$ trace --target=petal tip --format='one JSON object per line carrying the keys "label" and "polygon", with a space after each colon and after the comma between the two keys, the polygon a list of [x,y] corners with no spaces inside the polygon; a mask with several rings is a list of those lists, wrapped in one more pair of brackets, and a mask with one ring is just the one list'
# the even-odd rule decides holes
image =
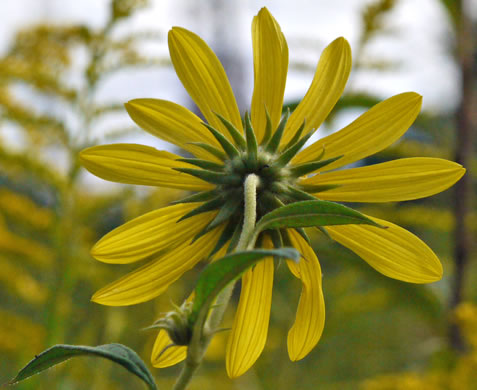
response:
{"label": "petal tip", "polygon": [[86,149],[80,152],[78,156],[80,164],[84,166],[87,162],[88,158],[88,153],[87,155]]}
{"label": "petal tip", "polygon": [[188,33],[193,34],[190,31],[182,27],[177,26],[173,26],[169,31],[168,34],[168,38],[170,39],[176,37],[181,34]]}
{"label": "petal tip", "polygon": [[243,374],[239,372],[234,368],[233,368],[228,365],[226,365],[226,370],[227,374],[230,379],[234,379],[242,375]]}
{"label": "petal tip", "polygon": [[305,356],[306,358],[307,353],[303,353],[303,351],[296,351],[294,347],[289,344],[288,347],[288,353],[290,361],[295,362],[296,362],[303,359]]}
{"label": "petal tip", "polygon": [[420,107],[422,104],[423,96],[416,92],[410,91],[411,92],[406,92],[396,95],[397,96],[401,96],[405,98],[407,98],[409,103],[413,103]]}
{"label": "petal tip", "polygon": [[138,99],[134,99],[124,103],[124,106],[128,114],[131,118],[134,122],[136,117],[137,118],[140,113],[140,106],[137,102]]}
{"label": "petal tip", "polygon": [[90,253],[93,258],[98,259],[98,256],[101,256],[101,252],[98,246],[98,243],[97,243],[91,248]]}
{"label": "petal tip", "polygon": [[435,269],[434,267],[431,271],[430,278],[430,283],[436,282],[441,280],[443,276],[443,268],[441,263],[437,258],[436,260]]}
{"label": "petal tip", "polygon": [[99,292],[102,290],[98,290],[98,291],[94,293],[92,297],[91,296],[90,301],[99,304],[104,305],[104,304],[101,299],[102,294]]}
{"label": "petal tip", "polygon": [[267,14],[267,15],[271,15],[271,14],[267,7],[263,6],[265,7],[263,7],[259,10],[258,15]]}
{"label": "petal tip", "polygon": [[335,45],[341,49],[342,50],[351,51],[351,47],[347,39],[342,36],[337,38],[329,45]]}

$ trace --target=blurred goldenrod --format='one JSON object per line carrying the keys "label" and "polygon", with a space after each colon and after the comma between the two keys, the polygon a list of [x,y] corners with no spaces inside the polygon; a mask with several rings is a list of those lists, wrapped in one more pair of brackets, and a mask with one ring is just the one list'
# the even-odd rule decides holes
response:
{"label": "blurred goldenrod", "polygon": [[[125,224],[103,237],[92,250],[93,256],[102,262],[124,264],[150,257],[149,263],[95,293],[93,301],[107,305],[129,305],[149,300],[164,292],[168,286],[199,261],[227,248],[232,249],[243,218],[243,181],[250,174],[258,175],[257,212],[259,217],[284,204],[306,199],[319,199],[359,202],[383,202],[415,199],[438,193],[455,183],[466,171],[458,164],[437,158],[406,158],[374,165],[343,170],[336,169],[380,151],[401,137],[420,112],[421,96],[412,92],[396,95],[376,105],[349,125],[301,150],[307,140],[323,122],[343,92],[351,67],[351,54],[348,42],[343,38],[336,39],[322,53],[310,88],[294,112],[281,118],[288,63],[288,47],[279,25],[264,7],[253,20],[254,86],[250,115],[243,122],[225,72],[216,56],[203,40],[190,31],[175,26],[169,33],[169,46],[172,62],[182,83],[203,114],[207,123],[185,108],[172,102],[155,99],[135,99],[125,105],[132,119],[145,130],[188,151],[196,158],[183,158],[171,153],[140,145],[124,144],[97,146],[85,150],[80,154],[84,166],[98,177],[117,182],[178,188],[198,192],[176,204],[148,213]],[[326,228],[332,238],[354,251],[378,271],[389,277],[413,283],[426,283],[440,280],[443,268],[431,249],[411,233],[391,223],[374,218],[384,229],[368,225],[340,225]],[[241,298],[227,347],[226,366],[230,377],[241,375],[256,361],[265,344],[269,319],[274,265],[272,259],[266,259],[246,273],[242,280]],[[303,286],[295,321],[288,335],[288,349],[291,360],[296,361],[306,356],[319,340],[323,329],[325,316],[320,267],[316,256],[301,232],[291,229],[287,231],[266,231],[262,238],[262,246],[278,246],[283,241],[296,247],[306,260],[288,265],[292,274],[301,280]],[[185,358],[185,347],[176,347],[159,356],[162,349],[169,342],[166,333],[161,331],[153,352],[153,365],[161,367],[173,364]]]}

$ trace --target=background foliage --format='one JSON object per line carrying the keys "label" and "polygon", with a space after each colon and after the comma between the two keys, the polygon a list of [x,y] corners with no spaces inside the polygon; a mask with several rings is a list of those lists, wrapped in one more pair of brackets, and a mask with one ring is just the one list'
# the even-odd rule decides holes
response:
{"label": "background foliage", "polygon": [[[162,39],[158,33],[149,31],[117,37],[117,27],[147,3],[143,0],[112,0],[109,21],[100,30],[81,25],[56,26],[36,25],[18,32],[0,64],[0,383],[9,380],[33,355],[56,343],[96,345],[118,341],[133,348],[148,362],[155,332],[140,332],[171,307],[170,300],[179,303],[192,289],[198,272],[189,272],[162,297],[152,302],[125,308],[109,308],[90,303],[89,299],[96,289],[124,274],[124,269],[95,262],[88,253],[91,247],[102,235],[125,221],[173,201],[181,195],[177,191],[149,188],[116,187],[113,192],[95,190],[85,179],[77,159],[79,149],[138,133],[122,115],[122,102],[98,100],[105,79],[127,68],[169,66],[166,58],[145,58],[136,48],[141,41]],[[285,337],[292,321],[300,287],[279,267],[275,284],[269,341],[261,358],[250,372],[234,382],[226,378],[223,359],[226,333],[219,334],[209,350],[207,362],[190,388],[251,389],[285,389],[300,383],[300,389],[474,389],[477,382],[477,343],[473,329],[477,328],[477,300],[475,254],[471,238],[461,249],[454,238],[456,226],[466,225],[465,235],[476,237],[477,218],[471,207],[460,216],[452,190],[427,199],[394,204],[357,206],[362,212],[390,220],[416,233],[434,249],[444,263],[444,280],[429,286],[413,285],[391,280],[375,272],[354,254],[316,233],[311,236],[323,268],[328,321],[320,344],[309,357],[298,363],[288,362]],[[402,141],[365,162],[374,163],[400,157],[425,156],[459,159],[460,117],[467,115],[462,103],[457,113],[423,112]],[[126,389],[139,387],[137,380],[109,363],[86,358],[58,367],[18,385],[18,389]],[[361,9],[362,33],[354,52],[354,72],[367,68],[391,73],[399,65],[366,57],[366,48],[376,37],[387,33],[385,20],[399,0],[378,0]],[[461,43],[474,40],[459,1],[442,1],[454,29],[454,45],[447,48],[465,74],[463,66],[475,56],[474,46]],[[331,115],[326,127],[333,129],[341,116],[368,108],[380,100],[376,95],[352,92],[343,97]],[[463,155],[468,170],[465,202],[475,194],[476,158],[470,151]],[[178,372],[177,367],[154,371],[159,388],[169,388]],[[472,89],[466,99],[475,99],[475,70],[465,79]],[[4,139],[5,132],[14,133],[20,147],[12,149]],[[455,252],[463,249],[467,261],[455,264]],[[100,136],[94,133],[100,122],[108,124]],[[230,324],[234,310],[229,310],[227,320]]]}

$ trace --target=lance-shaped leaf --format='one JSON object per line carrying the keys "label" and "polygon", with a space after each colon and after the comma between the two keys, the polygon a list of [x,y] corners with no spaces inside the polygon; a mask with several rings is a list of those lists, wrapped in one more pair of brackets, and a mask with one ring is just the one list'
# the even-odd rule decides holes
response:
{"label": "lance-shaped leaf", "polygon": [[300,139],[304,129],[306,125],[306,120],[305,120],[297,131],[293,138],[281,149],[284,151],[288,150],[291,146],[295,145]]}
{"label": "lance-shaped leaf", "polygon": [[234,140],[236,144],[240,149],[245,150],[246,148],[246,142],[241,133],[232,123],[219,114],[216,113],[216,115],[221,121],[224,125]]}
{"label": "lance-shaped leaf", "polygon": [[260,145],[267,145],[272,135],[272,125],[270,116],[268,111],[266,107],[265,106],[266,119],[266,123],[265,132],[261,142]]}
{"label": "lance-shaped leaf", "polygon": [[[330,159],[314,161],[293,166],[290,170],[291,176],[298,177],[303,176],[313,172],[337,160],[343,156],[338,156]],[[189,162],[188,160],[183,162]]]}
{"label": "lance-shaped leaf", "polygon": [[219,159],[219,160],[224,161],[226,158],[226,154],[220,150],[206,143],[198,142],[190,142],[189,145],[193,145],[210,153]]}
{"label": "lance-shaped leaf", "polygon": [[284,116],[279,124],[277,129],[273,134],[273,135],[266,145],[265,150],[270,153],[275,153],[278,149],[280,142],[281,141],[286,124],[289,118],[290,114],[289,110],[287,110]]}
{"label": "lance-shaped leaf", "polygon": [[193,325],[199,317],[205,318],[212,303],[219,293],[231,282],[239,277],[250,267],[260,260],[266,257],[274,256],[298,261],[301,255],[293,248],[281,248],[279,249],[256,249],[247,251],[237,252],[228,255],[207,266],[200,276],[195,289],[195,297],[191,314],[189,318],[190,324]]}
{"label": "lance-shaped leaf", "polygon": [[207,170],[217,171],[219,172],[223,171],[224,166],[220,164],[211,161],[194,158],[180,158],[182,159],[177,159],[177,161],[185,162]]}
{"label": "lance-shaped leaf", "polygon": [[201,205],[182,216],[177,222],[179,222],[196,215],[206,212],[218,209],[220,209],[224,203],[224,200],[220,196],[218,197],[213,199],[205,203],[201,204]]}
{"label": "lance-shaped leaf", "polygon": [[178,200],[176,201],[171,202],[172,205],[176,204],[185,203],[193,203],[207,201],[216,198],[219,194],[215,189],[214,190],[203,192],[196,193],[194,194]]}
{"label": "lance-shaped leaf", "polygon": [[102,345],[95,347],[58,344],[46,350],[37,356],[25,366],[9,384],[14,384],[76,356],[90,356],[106,358],[122,366],[145,382],[149,389],[156,390],[157,388],[152,376],[145,364],[133,350],[123,345],[122,344],[110,344]]}
{"label": "lance-shaped leaf", "polygon": [[299,189],[292,186],[288,186],[287,189],[289,193],[288,195],[294,199],[296,201],[314,200],[318,199],[314,196],[304,191],[299,190]]}
{"label": "lance-shaped leaf", "polygon": [[245,128],[246,132],[247,152],[247,159],[250,167],[256,168],[258,151],[258,145],[249,115],[246,112],[245,117]]}
{"label": "lance-shaped leaf", "polygon": [[221,206],[219,211],[215,218],[201,231],[194,237],[193,242],[219,225],[224,222],[230,219],[237,210],[241,204],[242,200],[236,197],[230,197],[229,199],[225,200],[223,206]]}
{"label": "lance-shaped leaf", "polygon": [[202,123],[212,134],[217,140],[221,145],[226,154],[231,158],[237,157],[239,156],[239,152],[234,145],[234,144],[229,141],[224,135],[208,124],[206,123]]}
{"label": "lance-shaped leaf", "polygon": [[379,227],[381,226],[364,215],[348,207],[333,202],[317,200],[305,200],[307,201],[296,202],[276,209],[262,217],[257,224],[255,234],[268,229],[306,227],[336,225],[353,224],[368,224]]}
{"label": "lance-shaped leaf", "polygon": [[221,234],[218,241],[217,242],[216,246],[215,246],[207,257],[210,258],[214,255],[221,249],[222,249],[225,244],[231,240],[233,236],[237,226],[237,222],[236,220],[232,218],[227,224],[225,228]]}
{"label": "lance-shaped leaf", "polygon": [[313,134],[313,132],[311,131],[287,149],[283,151],[279,158],[275,161],[275,165],[282,167],[289,163],[291,160],[303,146]]}
{"label": "lance-shaped leaf", "polygon": [[227,174],[203,169],[183,168],[173,168],[176,170],[199,178],[210,183],[217,184],[222,184],[237,185],[241,183],[241,177],[235,174]]}

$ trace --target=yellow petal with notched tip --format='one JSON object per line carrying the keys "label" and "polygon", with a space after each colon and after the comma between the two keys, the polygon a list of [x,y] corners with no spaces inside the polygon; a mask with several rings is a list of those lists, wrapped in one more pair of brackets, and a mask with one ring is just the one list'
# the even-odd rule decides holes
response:
{"label": "yellow petal with notched tip", "polygon": [[412,283],[428,283],[440,280],[443,272],[441,263],[431,249],[422,241],[412,233],[390,222],[370,217],[374,221],[386,227],[385,229],[366,225],[351,225],[327,226],[326,229],[332,238],[357,254],[373,268],[388,277]]}
{"label": "yellow petal with notched tip", "polygon": [[420,111],[422,98],[418,93],[408,92],[396,95],[377,104],[363,114],[350,124],[337,132],[323,138],[298,153],[292,161],[295,164],[312,161],[324,151],[323,160],[340,156],[344,156],[321,169],[321,171],[328,171],[359,160],[365,157],[375,154],[393,143],[403,135],[415,120]]}
{"label": "yellow petal with notched tip", "polygon": [[175,345],[168,348],[161,354],[162,351],[171,344],[173,343],[165,330],[160,330],[158,335],[154,344],[151,358],[151,362],[154,367],[159,368],[163,368],[171,366],[176,364],[180,362],[186,358],[187,354],[187,346],[179,346]]}
{"label": "yellow petal with notched tip", "polygon": [[443,191],[450,187],[464,175],[465,169],[459,164],[447,160],[435,158],[406,158],[373,165],[319,174],[301,181],[302,184],[317,185],[335,185],[339,187],[319,193],[318,198],[325,200],[356,202],[383,202],[402,201],[423,198]]}
{"label": "yellow petal with notched tip", "polygon": [[124,264],[134,262],[155,254],[163,250],[175,247],[190,239],[197,234],[213,219],[217,212],[209,212],[194,216],[180,222],[177,222],[181,217],[198,206],[198,202],[165,207],[145,214],[122,225],[105,235],[93,248],[90,254],[98,260],[107,263]]}
{"label": "yellow petal with notched tip", "polygon": [[228,138],[232,139],[222,123],[217,117],[216,112],[229,120],[236,128],[242,131],[242,121],[235,98],[226,74],[219,60],[207,44],[197,35],[183,28],[173,27],[168,36],[169,49],[172,62],[176,72],[183,85],[209,123],[215,128],[223,132]]}
{"label": "yellow petal with notched tip", "polygon": [[304,121],[306,120],[306,124],[302,134],[304,135],[312,130],[316,130],[324,121],[342,94],[349,76],[352,62],[351,55],[351,50],[348,42],[344,38],[340,37],[333,41],[323,52],[321,56],[311,85],[304,97],[292,114],[288,120],[282,140],[282,144],[288,143],[293,137]]}
{"label": "yellow petal with notched tip", "polygon": [[296,314],[295,322],[289,332],[287,341],[289,357],[293,361],[297,361],[305,357],[314,347],[318,342],[321,337],[323,331],[325,319],[325,306],[322,288],[322,277],[321,268],[317,258],[313,250],[305,240],[294,230],[289,230],[290,238],[293,246],[303,255],[298,264],[291,261],[287,261],[287,265],[292,273],[302,281],[302,290]]}
{"label": "yellow petal with notched tip", "polygon": [[260,142],[264,136],[266,125],[266,111],[267,109],[271,119],[272,129],[276,129],[281,117],[284,93],[288,67],[288,48],[286,40],[277,22],[266,8],[262,8],[256,17],[254,17],[252,24],[252,32],[254,67],[254,88],[251,107],[251,120],[258,141]]}
{"label": "yellow petal with notched tip", "polygon": [[160,151],[151,147],[134,144],[115,144],[90,147],[80,152],[80,158],[83,166],[96,176],[106,180],[122,183],[164,187],[196,191],[210,190],[214,186],[202,180],[175,170],[174,168],[196,168],[193,166],[176,160],[181,157],[166,151]]}
{"label": "yellow petal with notched tip", "polygon": [[122,306],[135,304],[147,301],[161,294],[175,281],[185,272],[189,270],[201,260],[208,256],[216,244],[223,228],[219,227],[191,243],[187,240],[181,245],[176,248],[171,250],[155,259],[150,261],[141,267],[96,292],[92,298],[92,301],[105,305],[114,306]]}
{"label": "yellow petal with notched tip", "polygon": [[[267,337],[271,305],[274,267],[273,258],[269,257],[262,260],[251,269],[245,273],[242,279],[242,288],[239,303],[230,335],[228,341],[226,351],[226,367],[229,377],[234,378],[243,374],[253,365],[260,355],[265,345]],[[270,240],[267,240],[264,247],[269,248],[273,247]]]}
{"label": "yellow petal with notched tip", "polygon": [[219,148],[220,146],[217,141],[207,129],[201,124],[203,120],[183,106],[177,104],[169,101],[149,98],[133,99],[124,105],[129,114],[136,124],[145,130],[163,140],[178,146],[194,154],[199,158],[212,159],[217,159],[207,151],[192,149],[190,143],[195,142],[204,142]]}

